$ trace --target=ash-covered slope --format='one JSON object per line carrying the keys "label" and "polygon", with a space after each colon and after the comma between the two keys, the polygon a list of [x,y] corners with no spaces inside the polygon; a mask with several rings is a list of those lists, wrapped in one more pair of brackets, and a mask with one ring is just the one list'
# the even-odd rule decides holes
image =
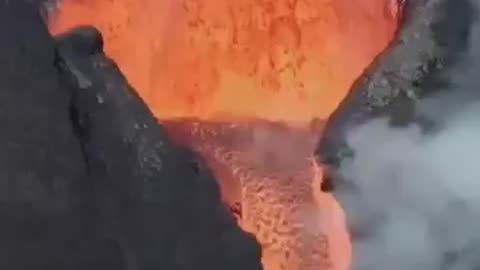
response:
{"label": "ash-covered slope", "polygon": [[0,268],[12,270],[41,269],[61,270],[84,269],[98,270],[121,269],[261,269],[259,246],[252,237],[241,231],[220,201],[218,187],[209,172],[198,167],[191,153],[171,145],[157,122],[140,99],[136,96],[114,64],[103,54],[100,35],[93,29],[82,29],[55,40],[51,38],[36,7],[36,0],[0,1],[0,161]]}

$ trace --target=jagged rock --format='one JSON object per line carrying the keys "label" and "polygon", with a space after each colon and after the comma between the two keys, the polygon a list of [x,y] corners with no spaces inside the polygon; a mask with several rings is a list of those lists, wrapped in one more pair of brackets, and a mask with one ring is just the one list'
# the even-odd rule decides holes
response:
{"label": "jagged rock", "polygon": [[126,269],[261,269],[259,247],[253,237],[241,231],[227,210],[220,202],[220,192],[210,172],[197,163],[195,156],[187,150],[178,148],[170,143],[163,129],[141,99],[129,85],[119,69],[101,50],[101,34],[93,28],[79,28],[56,39],[62,60],[61,69],[75,86],[70,89],[74,94],[72,110],[73,118],[89,167],[90,176],[95,184],[94,188],[100,211],[101,234],[114,241],[122,252]]}
{"label": "jagged rock", "polygon": [[390,116],[392,125],[404,125],[413,121],[425,122],[424,117],[416,112],[415,105],[421,99],[446,88],[448,80],[444,75],[445,71],[455,66],[468,46],[469,31],[474,17],[474,10],[470,0],[408,0],[405,4],[403,17],[398,35],[389,47],[379,56],[353,85],[350,92],[331,116],[328,121],[316,152],[320,162],[329,166],[333,174],[340,161],[354,154],[345,144],[346,128],[364,123],[370,119],[380,116]]}

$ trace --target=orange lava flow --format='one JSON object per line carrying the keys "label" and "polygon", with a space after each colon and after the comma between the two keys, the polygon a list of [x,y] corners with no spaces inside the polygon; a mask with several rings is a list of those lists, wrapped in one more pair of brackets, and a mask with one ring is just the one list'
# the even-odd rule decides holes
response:
{"label": "orange lava flow", "polygon": [[[313,119],[325,119],[331,114],[348,91],[353,82],[393,38],[396,31],[400,12],[399,0],[108,0],[64,0],[59,3],[58,12],[51,17],[50,30],[54,35],[80,25],[95,25],[104,35],[106,53],[115,60],[132,85],[159,119],[172,119],[190,117],[202,120],[235,122],[251,119],[264,119],[274,121],[283,121],[291,124],[308,123]],[[331,195],[314,193],[322,217],[333,216],[335,227],[327,230],[332,240],[331,251],[335,270],[348,270],[351,258],[351,247],[346,230],[343,211]],[[309,181],[318,184],[321,172],[313,165]]]}

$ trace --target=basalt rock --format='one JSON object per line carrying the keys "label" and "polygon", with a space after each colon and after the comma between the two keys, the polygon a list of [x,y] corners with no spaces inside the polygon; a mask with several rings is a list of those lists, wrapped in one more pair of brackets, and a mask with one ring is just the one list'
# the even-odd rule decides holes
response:
{"label": "basalt rock", "polygon": [[59,66],[65,77],[71,80],[73,97],[71,113],[88,165],[89,174],[93,182],[99,213],[101,234],[113,241],[121,252],[126,269],[260,269],[260,249],[253,237],[240,230],[232,216],[220,201],[220,192],[215,180],[208,171],[191,152],[171,144],[164,130],[129,84],[116,65],[102,51],[102,41],[100,33],[93,28],[83,27],[56,38],[61,61]]}

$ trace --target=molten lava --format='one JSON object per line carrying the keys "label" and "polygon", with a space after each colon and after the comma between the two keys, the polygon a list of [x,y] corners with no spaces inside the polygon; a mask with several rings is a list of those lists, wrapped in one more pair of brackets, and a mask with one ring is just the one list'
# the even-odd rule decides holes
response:
{"label": "molten lava", "polygon": [[[393,39],[399,19],[401,0],[109,0],[63,0],[58,7],[58,11],[51,19],[50,29],[55,35],[78,25],[94,25],[104,34],[106,53],[114,59],[147,104],[168,129],[173,138],[177,137],[204,156],[216,174],[228,203],[240,202],[242,214],[240,226],[256,235],[263,248],[263,262],[266,270],[348,269],[351,258],[349,241],[342,210],[331,196],[319,190],[321,180],[319,167],[313,162],[312,153],[318,135],[307,128],[312,119],[326,119],[345,95],[353,82],[381,50]],[[258,119],[287,122],[282,128],[267,125]]]}
{"label": "molten lava", "polygon": [[203,156],[221,180],[220,185],[224,200],[231,205],[240,205],[240,214],[239,223],[241,227],[255,235],[264,248],[263,264],[266,270],[295,269],[307,270],[330,269],[348,269],[350,258],[349,237],[346,231],[344,214],[331,195],[321,192],[321,173],[312,158],[311,150],[315,145],[322,126],[312,125],[308,128],[296,128],[282,123],[257,120],[239,123],[197,121],[193,119],[176,119],[161,121],[177,143],[192,145],[194,149]]}
{"label": "molten lava", "polygon": [[273,120],[308,121],[314,117],[325,118],[334,110],[353,82],[378,53],[384,49],[396,30],[398,9],[397,0],[117,0],[107,1],[85,0],[64,0],[59,12],[51,25],[52,33],[58,33],[78,25],[91,24],[99,28],[104,35],[107,53],[118,62],[119,66],[153,111],[161,118],[182,117],[189,116],[203,119],[248,118],[254,117]]}

